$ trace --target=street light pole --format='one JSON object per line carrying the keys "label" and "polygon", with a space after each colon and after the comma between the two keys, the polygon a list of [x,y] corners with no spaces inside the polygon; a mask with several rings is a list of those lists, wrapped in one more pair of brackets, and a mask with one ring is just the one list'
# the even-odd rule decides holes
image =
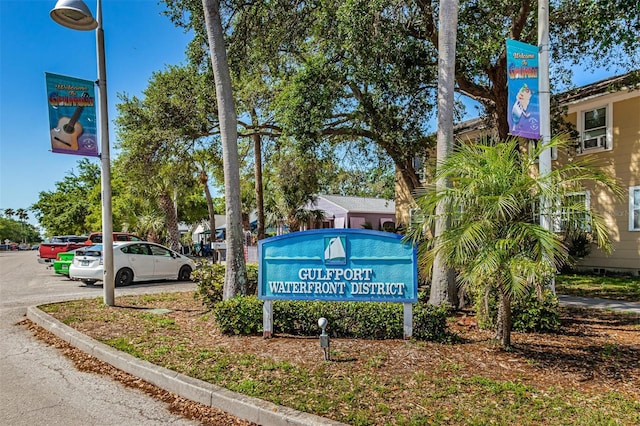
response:
{"label": "street light pole", "polygon": [[112,215],[112,201],[110,155],[109,128],[107,93],[106,66],[105,56],[104,35],[102,24],[102,13],[101,0],[97,0],[97,22],[96,37],[99,96],[99,106],[101,133],[101,166],[102,214],[103,260],[104,277],[103,281],[104,303],[108,306],[114,306],[114,284],[113,238]]}
{"label": "street light pole", "polygon": [[89,9],[82,0],[58,0],[50,15],[54,21],[67,28],[86,31],[96,29],[96,41],[98,76],[99,102],[101,157],[102,224],[103,262],[103,282],[104,304],[108,306],[114,306],[115,302],[114,291],[113,232],[112,219],[112,204],[110,152],[106,70],[104,39],[104,32],[102,26],[102,13],[101,0],[97,0],[97,19],[94,19]]}

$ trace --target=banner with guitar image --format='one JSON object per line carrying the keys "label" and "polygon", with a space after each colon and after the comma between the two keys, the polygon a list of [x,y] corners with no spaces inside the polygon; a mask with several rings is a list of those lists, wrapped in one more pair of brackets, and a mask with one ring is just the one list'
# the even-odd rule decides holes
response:
{"label": "banner with guitar image", "polygon": [[94,82],[45,72],[48,101],[49,121],[51,152],[59,153],[89,156],[98,156],[98,142]]}

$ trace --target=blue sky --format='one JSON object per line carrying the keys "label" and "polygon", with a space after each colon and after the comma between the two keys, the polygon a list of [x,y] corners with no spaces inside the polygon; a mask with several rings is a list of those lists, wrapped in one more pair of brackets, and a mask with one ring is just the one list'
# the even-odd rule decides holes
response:
{"label": "blue sky", "polygon": [[[97,80],[95,32],[74,31],[60,26],[48,16],[56,0],[0,0],[0,208],[27,209],[38,200],[39,192],[55,190],[55,182],[60,182],[72,170],[77,170],[78,156],[52,153],[50,148],[45,71],[88,80]],[[184,51],[191,37],[161,14],[163,6],[157,4],[157,0],[103,0],[103,24],[105,35],[109,112],[110,122],[116,118],[117,94],[140,95],[154,71],[162,70],[166,65],[186,63]],[[583,85],[610,76],[605,72],[576,74],[576,84]],[[110,138],[113,158],[116,153],[113,149],[116,137],[111,126]],[[96,1],[88,0],[87,4],[95,15]],[[470,108],[467,114],[474,115],[476,109]],[[36,224],[32,212],[30,222]]]}
{"label": "blue sky", "polygon": [[[50,18],[49,12],[55,6],[56,0],[0,0],[0,209],[28,208],[37,201],[40,192],[55,190],[55,182],[62,181],[69,171],[75,170],[79,156],[51,153],[50,148],[45,71],[88,80],[97,80],[96,31],[76,31],[62,27]],[[162,70],[166,65],[186,63],[185,48],[191,37],[161,14],[163,7],[155,0],[102,0],[103,24],[105,39],[109,119],[112,123],[116,116],[117,93],[140,95],[154,71]],[[95,17],[96,0],[85,0]],[[116,137],[112,129],[110,136],[112,148]],[[34,215],[30,212],[31,222],[35,224]]]}

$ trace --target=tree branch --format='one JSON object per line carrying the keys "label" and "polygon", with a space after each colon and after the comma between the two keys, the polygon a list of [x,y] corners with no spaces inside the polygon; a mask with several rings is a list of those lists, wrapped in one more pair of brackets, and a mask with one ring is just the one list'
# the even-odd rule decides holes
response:
{"label": "tree branch", "polygon": [[523,0],[522,4],[519,11],[518,16],[514,20],[511,30],[511,38],[517,40],[521,39],[522,32],[525,25],[527,21],[527,18],[531,10],[531,0]]}

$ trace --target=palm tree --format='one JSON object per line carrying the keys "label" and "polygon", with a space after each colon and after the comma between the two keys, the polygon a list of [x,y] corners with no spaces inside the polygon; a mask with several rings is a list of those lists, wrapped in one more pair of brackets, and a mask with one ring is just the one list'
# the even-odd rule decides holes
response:
{"label": "palm tree", "polygon": [[276,228],[276,235],[283,235],[287,220],[288,215],[286,212],[286,206],[281,197],[274,197],[273,194],[266,200],[265,207],[265,221],[266,227]]}
{"label": "palm tree", "polygon": [[146,213],[138,216],[134,231],[141,236],[144,236],[145,239],[152,242],[161,243],[166,236],[165,234],[167,229],[166,221],[166,217],[158,214],[150,213]]}
{"label": "palm tree", "polygon": [[227,219],[227,251],[225,281],[223,293],[223,299],[228,299],[240,294],[246,294],[247,278],[243,244],[242,217],[240,194],[240,184],[237,139],[237,119],[235,111],[235,106],[220,14],[220,0],[202,0],[213,72],[214,76],[218,106],[218,113],[223,155],[223,166],[225,185],[225,196]]}
{"label": "palm tree", "polygon": [[[454,113],[455,63],[456,43],[458,12],[458,0],[444,0],[440,1],[439,21],[440,25],[438,35],[438,51],[439,63],[438,68],[437,159],[438,165],[445,161],[452,151],[454,143],[453,124]],[[447,302],[455,304],[457,296],[453,271],[446,266],[446,261],[437,254],[433,266],[429,302],[435,306]],[[448,226],[447,220],[443,219],[437,221],[435,227],[435,235],[438,236],[445,232]],[[446,178],[437,180],[437,184],[441,189],[449,185]],[[444,206],[440,205],[437,209],[441,216]]]}
{"label": "palm tree", "polygon": [[4,210],[4,214],[8,219],[12,219],[13,215],[14,217],[16,213],[12,208],[7,208],[5,209]]}
{"label": "palm tree", "polygon": [[215,213],[212,195],[209,186],[209,177],[207,170],[213,162],[210,153],[212,151],[203,150],[194,152],[194,163],[198,179],[204,190],[209,218],[209,228],[212,232],[211,237],[211,242],[215,237],[216,224],[215,221]]}
{"label": "palm tree", "polygon": [[[264,192],[262,166],[262,136],[258,133],[254,131],[252,136],[254,144],[254,165],[255,187],[256,202],[257,224],[257,240],[265,239],[265,222],[264,199]],[[257,113],[254,107],[250,112],[252,124],[257,125],[258,123]]]}
{"label": "palm tree", "polygon": [[26,222],[29,218],[28,214],[26,210],[22,208],[18,208],[15,213],[19,219],[22,225],[22,231],[23,235],[22,242],[26,244],[26,234],[25,232]]}
{"label": "palm tree", "polygon": [[313,226],[318,223],[320,223],[324,220],[326,216],[326,211],[319,209],[312,209],[301,207],[292,212],[292,213],[288,220],[288,225],[291,232],[298,231],[304,228],[305,229],[309,226]]}
{"label": "palm tree", "polygon": [[[536,173],[539,150],[534,150],[530,156],[519,152],[517,140],[513,139],[490,146],[487,142],[462,144],[441,164],[436,174],[437,179],[449,179],[450,187],[431,186],[417,201],[424,214],[422,221],[415,224],[410,234],[414,241],[419,241],[419,260],[421,267],[428,272],[436,257],[442,258],[446,266],[457,269],[459,285],[484,289],[484,294],[496,294],[498,298],[498,315],[494,337],[507,349],[511,343],[511,302],[535,289],[540,291],[556,272],[557,268],[568,261],[568,251],[561,234],[541,227],[535,217],[535,207],[541,197],[552,200],[555,207],[551,214],[557,224],[561,223],[566,230],[574,229],[589,230],[600,247],[610,251],[609,236],[600,216],[589,210],[584,203],[566,202],[588,182],[596,188],[606,188],[620,196],[620,191],[613,178],[589,164],[587,159],[572,162],[559,166],[543,176]],[[441,219],[449,220],[450,228],[430,240],[420,240],[425,229]],[[567,148],[567,143],[560,138],[553,138],[548,147]],[[445,207],[442,213],[435,214],[439,202]]]}
{"label": "palm tree", "polygon": [[179,252],[180,250],[180,239],[178,227],[178,221],[175,203],[169,188],[165,187],[166,188],[160,188],[157,194],[158,198],[158,204],[165,217],[169,243],[169,247],[173,250]]}

